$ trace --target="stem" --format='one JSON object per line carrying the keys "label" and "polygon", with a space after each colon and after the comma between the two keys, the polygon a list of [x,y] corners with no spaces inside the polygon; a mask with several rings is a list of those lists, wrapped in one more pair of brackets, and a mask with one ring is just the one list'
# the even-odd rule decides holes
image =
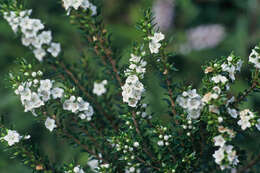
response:
{"label": "stem", "polygon": [[[104,156],[104,150],[102,148],[93,136],[91,136],[87,130],[83,128],[79,127],[78,128],[78,129],[87,135],[90,139],[99,149]],[[73,117],[73,122],[77,124],[77,122]]]}
{"label": "stem", "polygon": [[66,73],[73,81],[76,85],[94,104],[97,108],[97,110],[101,111],[101,112],[111,124],[114,130],[117,131],[118,131],[118,129],[114,124],[113,119],[104,111],[103,110],[103,109],[98,103],[88,92],[85,88],[85,87],[82,86],[79,81],[71,71],[67,68],[63,62],[61,62],[59,63],[62,68],[63,68]]}
{"label": "stem", "polygon": [[150,157],[151,157],[152,161],[153,160],[158,164],[160,164],[152,154],[152,153],[149,152],[147,148],[148,148],[140,131],[139,126],[136,120],[136,117],[135,112],[132,112],[132,117],[135,127],[135,129],[137,133],[143,140],[144,141],[143,145],[144,145],[143,149],[146,154]]}
{"label": "stem", "polygon": [[79,140],[72,135],[67,132],[68,131],[63,130],[63,132],[62,130],[63,134],[72,140],[77,144],[79,145],[85,150],[89,153],[96,157],[100,160],[101,160],[105,163],[109,163],[108,161],[101,157],[97,154],[89,149],[87,145],[82,144]]}
{"label": "stem", "polygon": [[[254,91],[255,88],[260,85],[257,81],[258,80],[254,80],[250,88],[246,89],[240,97],[238,98],[237,99],[232,105],[235,106],[245,99],[252,91]],[[258,77],[258,75],[259,71],[257,70],[255,75]]]}
{"label": "stem", "polygon": [[[167,66],[167,57],[166,57],[164,52],[161,53],[161,54],[164,67],[164,70],[163,75],[165,76],[166,80],[167,89],[169,96],[171,104],[171,110],[173,115],[176,115],[177,113],[175,109],[175,101],[173,99],[173,90],[171,88],[171,82],[169,76],[169,68]],[[175,122],[178,126],[179,122],[177,119],[176,120],[175,118]]]}
{"label": "stem", "polygon": [[[106,37],[104,37],[104,34],[107,32],[102,23],[97,26],[96,27],[96,23],[90,23],[92,22],[88,23],[95,31],[101,32],[101,36],[97,35],[99,34],[93,35],[93,38],[91,38],[88,34],[87,36],[87,40],[92,43],[94,44],[94,50],[96,54],[102,58],[102,61],[104,65],[107,65],[106,60],[107,59],[110,63],[112,65],[112,69],[118,82],[120,86],[123,86],[121,79],[118,73],[119,72],[116,66],[116,63],[112,56],[112,52],[113,52],[110,47],[104,45],[104,43],[109,43]],[[84,25],[78,21],[80,25],[79,29],[80,28],[83,32],[86,29]],[[104,56],[99,50],[99,48],[104,51]],[[78,16],[77,14],[76,17],[80,18],[79,14]],[[97,44],[98,42],[99,44],[99,45]]]}
{"label": "stem", "polygon": [[156,167],[152,165],[148,165],[144,160],[137,156],[136,155],[137,160],[138,160],[144,164],[149,166],[159,171],[160,171],[160,168]]}
{"label": "stem", "polygon": [[[80,142],[80,140],[79,140],[64,129],[62,128],[61,127],[60,122],[55,118],[57,117],[53,116],[51,117],[54,118],[56,123],[57,123],[57,129],[61,130],[60,131],[60,134],[63,135],[64,135],[75,142],[75,143],[79,145],[86,151],[96,157],[100,160],[101,160],[105,163],[109,163],[108,161],[101,157],[97,154],[88,148],[88,146]],[[43,115],[47,116],[47,112],[44,112]]]}
{"label": "stem", "polygon": [[247,170],[251,168],[260,161],[260,153],[255,159],[248,163],[249,164],[239,170],[238,173],[243,173],[247,171]]}

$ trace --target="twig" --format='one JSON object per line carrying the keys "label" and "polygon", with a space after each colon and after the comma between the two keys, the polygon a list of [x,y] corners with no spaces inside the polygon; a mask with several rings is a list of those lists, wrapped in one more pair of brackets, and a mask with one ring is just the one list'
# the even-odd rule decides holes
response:
{"label": "twig", "polygon": [[113,121],[108,114],[104,111],[103,110],[103,109],[98,103],[87,91],[80,83],[79,81],[74,75],[65,65],[63,62],[61,62],[59,63],[62,68],[63,68],[66,73],[73,81],[79,88],[94,104],[97,108],[106,118],[111,124],[112,126],[115,131],[118,131],[118,128],[115,126]]}
{"label": "twig", "polygon": [[[143,136],[142,135],[140,131],[139,126],[136,120],[136,117],[135,112],[132,112],[132,117],[135,127],[135,129],[138,135],[144,140]],[[146,154],[150,157],[151,157],[152,161],[153,160],[158,164],[160,164],[152,154],[152,153],[149,152],[147,148],[148,148],[145,142],[145,140],[143,144],[144,145],[143,149]]]}
{"label": "twig", "polygon": [[249,164],[239,170],[238,173],[243,173],[247,171],[247,170],[251,168],[260,161],[260,153],[255,159],[248,163]]}
{"label": "twig", "polygon": [[72,135],[67,132],[68,131],[63,130],[62,133],[63,131],[64,135],[71,139],[76,143],[79,145],[85,150],[89,153],[96,157],[100,160],[101,160],[105,163],[109,163],[108,161],[101,157],[100,156],[89,149],[88,146],[87,146],[83,144],[76,138]]}
{"label": "twig", "polygon": [[[258,85],[259,87],[259,83],[255,80],[255,82],[254,80],[250,88],[246,89],[240,97],[238,98],[237,99],[234,103],[231,104],[234,106],[236,106],[238,104],[248,96]],[[259,71],[257,69],[256,73],[256,76],[258,76]]]}

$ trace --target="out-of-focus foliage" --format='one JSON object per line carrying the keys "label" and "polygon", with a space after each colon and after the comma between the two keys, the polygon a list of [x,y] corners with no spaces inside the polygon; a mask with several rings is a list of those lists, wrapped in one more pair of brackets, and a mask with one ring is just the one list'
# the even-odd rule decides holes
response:
{"label": "out-of-focus foliage", "polygon": [[[186,54],[180,54],[177,58],[173,60],[179,68],[179,77],[175,80],[185,79],[188,83],[192,83],[197,86],[202,77],[201,65],[207,60],[229,55],[232,50],[247,62],[249,51],[256,43],[260,41],[260,0],[158,0],[172,3],[173,16],[168,16],[173,22],[167,30],[167,35],[171,36],[171,45],[169,49],[175,52],[179,52],[179,47],[186,39],[186,31],[191,28],[201,25],[212,24],[220,24],[225,27],[226,35],[223,41],[218,45],[212,48],[198,51],[192,51]],[[14,61],[18,58],[24,57],[32,60],[34,57],[31,55],[29,50],[20,44],[20,40],[16,38],[9,26],[4,20],[0,20],[0,99],[0,113],[6,116],[5,122],[15,122],[15,128],[21,132],[27,129],[33,132],[32,137],[33,141],[37,142],[44,152],[50,157],[50,161],[60,162],[65,161],[71,161],[72,155],[76,155],[79,151],[67,146],[60,140],[56,141],[54,135],[52,138],[47,131],[39,124],[32,122],[30,113],[23,113],[23,109],[18,100],[7,86],[6,78],[10,69],[15,69],[15,65]],[[158,4],[152,0],[103,0],[104,7],[103,12],[107,27],[113,34],[112,41],[115,48],[125,51],[120,52],[123,58],[121,64],[124,64],[129,55],[128,52],[132,42],[138,39],[141,33],[136,32],[135,24],[142,15],[142,10],[153,4]],[[64,56],[68,62],[77,60],[79,55],[76,51],[83,50],[86,54],[88,51],[84,46],[84,41],[74,26],[70,24],[64,10],[61,6],[61,1],[47,0],[42,1],[26,0],[26,6],[33,9],[33,15],[45,22],[46,26],[52,30],[56,39],[60,42],[65,53]],[[0,148],[0,172],[5,173],[30,172],[18,163],[11,160]],[[242,146],[249,151],[257,151],[257,146],[260,146],[259,134],[256,136],[241,136],[239,139]],[[260,112],[259,106],[260,104],[259,95],[254,95],[244,104],[249,107],[254,109]],[[149,98],[153,104],[154,97],[161,92],[158,86],[152,84],[155,94]],[[237,91],[241,91],[249,85],[243,82],[236,82]],[[87,157],[82,153],[76,157],[82,164],[86,164]],[[159,104],[156,102],[154,106],[157,112],[163,111],[163,103]],[[248,70],[244,66],[243,71],[244,76],[248,75]],[[155,83],[156,77],[150,75],[151,82]]]}

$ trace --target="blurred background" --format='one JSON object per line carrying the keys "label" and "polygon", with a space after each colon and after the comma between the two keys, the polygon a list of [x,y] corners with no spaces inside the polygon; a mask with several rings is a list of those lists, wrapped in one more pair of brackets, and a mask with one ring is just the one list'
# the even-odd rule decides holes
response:
{"label": "blurred background", "polygon": [[[103,12],[105,20],[108,30],[112,32],[113,36],[113,47],[117,47],[123,59],[127,60],[126,50],[130,49],[132,41],[140,40],[140,33],[136,31],[135,26],[136,22],[142,17],[142,10],[152,6],[159,28],[167,35],[170,41],[171,39],[169,50],[179,53],[174,61],[179,69],[179,76],[176,80],[184,79],[198,88],[203,74],[201,67],[206,61],[223,56],[228,56],[233,50],[236,55],[242,57],[246,62],[250,51],[260,40],[260,0],[108,0],[103,0],[104,7]],[[13,94],[6,81],[9,70],[16,68],[14,61],[22,57],[29,59],[33,59],[32,53],[26,48],[22,46],[19,39],[13,33],[7,22],[1,18],[0,25],[0,113],[6,117],[6,121],[9,127],[15,127],[20,133],[31,131],[33,140],[39,144],[45,154],[49,156],[51,162],[63,163],[63,161],[68,162],[74,160],[86,165],[86,156],[75,149],[68,146],[49,134],[41,124],[35,124],[30,113],[24,113],[21,105],[17,97]],[[65,58],[69,60],[79,58],[77,52],[78,50],[82,49],[82,39],[75,27],[71,25],[59,1],[47,0],[42,1],[26,0],[26,8],[33,9],[32,17],[41,19],[45,23],[46,27],[53,31],[54,40],[61,43]],[[20,163],[10,159],[0,147],[0,173],[32,172],[21,165]],[[254,152],[259,153],[260,139],[260,134],[253,136],[247,135],[240,137],[238,143],[249,152]],[[244,66],[242,75],[234,85],[235,92],[240,91],[248,87],[247,81],[249,74],[248,66]],[[248,107],[260,112],[260,94],[254,94],[243,106]],[[158,105],[158,112],[163,108]],[[160,92],[155,86],[154,90]],[[243,81],[240,79],[244,77]]]}

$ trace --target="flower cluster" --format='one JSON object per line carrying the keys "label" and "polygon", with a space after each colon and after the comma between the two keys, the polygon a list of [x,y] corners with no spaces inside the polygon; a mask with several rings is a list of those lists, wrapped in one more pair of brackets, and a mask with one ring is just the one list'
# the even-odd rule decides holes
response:
{"label": "flower cluster", "polygon": [[157,143],[157,145],[161,147],[165,146],[169,146],[170,145],[169,141],[171,137],[172,139],[172,135],[166,134],[167,128],[165,127],[159,127],[161,128],[157,129],[158,130],[154,132],[159,134],[158,138],[159,136],[159,139]]}
{"label": "flower cluster", "polygon": [[64,101],[63,105],[63,109],[66,110],[71,111],[73,113],[78,114],[78,116],[82,119],[87,119],[89,121],[91,120],[94,113],[93,107],[88,103],[90,102],[85,101],[80,97],[76,98],[75,96],[71,96],[70,98]]}
{"label": "flower cluster", "polygon": [[149,38],[150,40],[149,47],[152,54],[156,54],[159,53],[159,49],[161,48],[162,44],[160,42],[165,39],[165,38],[164,34],[160,33],[155,33],[154,36],[150,36]]}
{"label": "flower cluster", "polygon": [[125,75],[127,76],[134,75],[138,75],[142,80],[144,77],[144,75],[146,71],[145,65],[146,66],[147,64],[148,63],[141,58],[147,54],[144,52],[142,52],[140,56],[132,54],[131,55],[129,68],[124,71]]}
{"label": "flower cluster", "polygon": [[[53,80],[47,79],[41,79],[43,73],[40,71],[36,72],[32,72],[30,75],[28,72],[23,73],[30,78],[20,84],[15,91],[16,94],[20,96],[21,103],[25,106],[25,112],[31,111],[33,115],[37,116],[36,108],[37,109],[45,105],[48,101],[53,100],[57,100],[63,104],[63,110],[67,110],[72,112],[78,115],[82,119],[86,119],[89,121],[91,120],[94,113],[93,108],[89,103],[85,101],[80,97],[76,98],[77,97],[73,96],[63,102],[65,96],[63,88],[57,87],[58,83]],[[48,117],[45,122],[45,127],[51,131],[57,127],[54,119]]]}
{"label": "flower cluster", "polygon": [[63,172],[66,173],[85,173],[85,171],[80,167],[82,166],[78,165],[76,166],[73,168],[74,167],[70,168],[68,169],[70,170]]}
{"label": "flower cluster", "polygon": [[32,79],[28,79],[28,81],[21,83],[15,91],[16,94],[20,96],[21,101],[25,108],[25,112],[31,111],[35,116],[37,116],[35,113],[35,109],[40,107],[42,106],[52,98],[54,99],[61,98],[63,95],[64,91],[63,89],[58,87],[54,87],[54,82],[49,79],[39,80],[37,78],[38,76],[42,76],[42,71],[37,71],[39,72],[35,72],[31,73]]}
{"label": "flower cluster", "polygon": [[176,101],[182,108],[186,110],[188,115],[187,118],[190,119],[197,119],[199,118],[204,105],[202,99],[200,95],[198,94],[197,93],[196,89],[192,89],[192,90],[185,91],[181,94],[183,95],[178,96]]}
{"label": "flower cluster", "polygon": [[231,145],[227,145],[227,141],[231,141],[235,136],[236,135],[234,131],[225,127],[221,126],[218,127],[218,133],[219,131],[220,135],[213,137],[214,145],[220,148],[214,152],[213,157],[215,158],[215,162],[219,165],[222,170],[227,169],[229,169],[235,166],[239,163],[238,157],[235,150],[233,150],[233,146]]}
{"label": "flower cluster", "polygon": [[182,127],[184,130],[188,130],[189,131],[185,134],[188,136],[192,135],[191,134],[190,130],[191,131],[196,129],[195,125],[194,127],[191,120],[189,120],[184,124],[183,123]]}
{"label": "flower cluster", "polygon": [[104,80],[100,83],[95,82],[94,84],[93,93],[97,95],[98,96],[100,96],[106,93],[107,89],[106,90],[105,85],[107,85],[107,80]]}
{"label": "flower cluster", "polygon": [[88,0],[63,0],[63,4],[65,9],[68,11],[68,16],[70,13],[71,9],[79,10],[77,9],[82,8],[86,10],[86,9],[90,9],[92,12],[92,16],[96,15],[97,13],[97,7]]}
{"label": "flower cluster", "polygon": [[[204,103],[209,105],[209,112],[215,113],[216,114],[220,114],[219,105],[216,100],[220,100],[222,95],[225,91],[230,89],[229,84],[229,83],[234,81],[236,72],[240,72],[243,62],[240,58],[235,57],[234,55],[231,55],[219,62],[214,63],[212,66],[208,66],[205,70],[204,73],[212,76],[209,76],[209,82],[211,86],[213,85],[208,93],[205,94],[202,99]],[[225,105],[227,112],[232,116],[230,117],[236,118],[237,116],[237,110],[229,107],[234,100],[233,96],[231,99],[226,101]],[[223,118],[222,117],[218,117],[218,119],[219,123],[223,122]]]}
{"label": "flower cluster", "polygon": [[126,78],[126,83],[122,87],[123,93],[122,91],[123,101],[127,103],[128,103],[128,105],[132,107],[136,107],[138,102],[141,98],[142,94],[145,90],[143,85],[139,80],[139,78],[135,75],[130,75],[132,76],[128,76],[127,80]]}
{"label": "flower cluster", "polygon": [[241,129],[244,130],[251,127],[251,123],[250,120],[252,120],[256,117],[255,116],[249,109],[244,109],[246,110],[240,111],[239,116],[240,114],[240,120],[237,122],[240,127],[241,125]]}
{"label": "flower cluster", "polygon": [[221,170],[228,169],[232,168],[232,167],[237,165],[239,162],[237,154],[236,156],[236,151],[234,150],[232,145],[224,145],[217,150],[215,152],[213,155],[214,159],[215,157],[215,162],[219,165],[220,165]]}
{"label": "flower cluster", "polygon": [[260,54],[259,56],[260,49],[257,45],[253,50],[252,48],[252,51],[249,57],[249,62],[253,64],[254,64],[255,68],[260,69]]}
{"label": "flower cluster", "polygon": [[15,33],[16,33],[21,30],[22,36],[22,44],[27,47],[29,47],[32,49],[35,56],[39,61],[42,61],[43,59],[47,54],[48,51],[53,57],[57,57],[61,51],[61,47],[59,43],[52,42],[52,36],[51,31],[41,31],[45,28],[43,24],[39,19],[35,19],[28,17],[32,14],[32,10],[26,10],[24,11],[19,12],[13,11],[4,13],[4,17],[12,28]]}
{"label": "flower cluster", "polygon": [[142,117],[143,118],[152,119],[152,116],[147,113],[146,110],[147,104],[142,104],[139,110],[139,111],[136,112],[136,115],[138,115]]}
{"label": "flower cluster", "polygon": [[218,86],[214,86],[216,87],[213,87],[212,91],[205,94],[202,99],[203,103],[207,104],[212,100],[220,98],[219,97],[220,92],[221,94],[221,90]]}
{"label": "flower cluster", "polygon": [[[64,91],[63,89],[58,87],[54,87],[54,81],[49,80],[51,79],[39,80],[37,78],[38,76],[42,76],[42,71],[37,71],[39,72],[32,72],[31,77],[32,75],[32,79],[28,79],[28,81],[21,83],[15,91],[16,94],[20,96],[21,103],[23,104],[25,108],[25,112],[29,111],[33,113],[33,115],[37,116],[37,114],[34,109],[40,108],[40,107],[45,105],[45,103],[49,101],[51,98],[54,99],[62,98],[63,96]],[[46,120],[45,125],[48,130],[53,131],[53,129],[57,127],[55,123],[55,120],[48,117]]]}
{"label": "flower cluster", "polygon": [[25,139],[29,139],[30,137],[30,135],[25,136],[21,136],[18,132],[14,130],[9,130],[8,128],[7,133],[4,137],[1,137],[0,140],[5,140],[8,144],[10,146],[16,145],[15,144],[20,142],[20,140]]}
{"label": "flower cluster", "polygon": [[234,62],[233,56],[229,56],[227,59],[227,63],[223,63],[221,66],[221,67],[223,71],[223,72],[227,72],[229,74],[229,78],[233,81],[235,80],[235,75],[238,70],[238,73],[241,69],[243,62],[244,61],[240,60],[236,62]]}
{"label": "flower cluster", "polygon": [[[136,159],[135,152],[141,148],[139,142],[135,141],[126,134],[123,134],[124,137],[120,139],[114,138],[112,141],[112,142],[115,146],[115,147],[118,152],[122,152],[124,155],[120,159],[124,160],[128,162],[128,164],[126,167],[126,168],[125,172],[128,173],[136,172],[140,172],[141,171],[137,168],[141,165],[139,163],[133,164],[132,162]],[[127,120],[126,125],[128,125],[131,123],[128,121]]]}
{"label": "flower cluster", "polygon": [[142,52],[140,56],[132,54],[131,55],[129,68],[125,70],[125,75],[128,76],[125,83],[122,87],[123,93],[122,91],[123,101],[127,103],[128,103],[128,105],[132,107],[136,107],[138,102],[141,98],[142,95],[145,90],[143,84],[138,80],[144,78],[144,75],[146,71],[145,67],[147,63],[147,62],[142,59],[142,56],[145,56],[145,52]]}
{"label": "flower cluster", "polygon": [[214,75],[211,79],[215,84],[223,85],[227,87],[226,89],[228,89],[230,88],[226,85],[230,78],[232,82],[233,81],[235,80],[235,75],[237,71],[238,73],[241,69],[243,62],[241,59],[237,58],[232,55],[231,55],[227,57],[224,62],[221,62],[221,64],[215,63],[212,68],[210,66],[205,69],[205,74],[211,73],[211,72],[215,71],[219,72],[215,74]]}

